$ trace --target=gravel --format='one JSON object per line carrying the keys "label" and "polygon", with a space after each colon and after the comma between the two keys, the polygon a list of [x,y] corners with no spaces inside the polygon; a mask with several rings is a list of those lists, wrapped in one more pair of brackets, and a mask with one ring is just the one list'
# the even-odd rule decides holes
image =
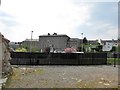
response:
{"label": "gravel", "polygon": [[118,85],[118,67],[114,67],[111,65],[106,65],[88,66],[68,66],[52,65],[50,66],[18,66],[17,68],[13,66],[13,69],[14,73],[8,80],[5,87],[8,88],[116,88]]}

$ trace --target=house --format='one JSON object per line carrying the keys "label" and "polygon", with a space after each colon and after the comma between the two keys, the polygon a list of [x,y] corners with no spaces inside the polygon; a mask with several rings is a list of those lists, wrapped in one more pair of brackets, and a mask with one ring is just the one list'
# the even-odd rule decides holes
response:
{"label": "house", "polygon": [[[11,47],[15,48],[19,46],[20,44],[29,51],[38,51],[45,52],[48,47],[50,50],[50,52],[55,52],[53,51],[57,52],[55,51],[59,52],[60,50],[60,52],[64,50],[66,48],[73,48],[77,49],[79,47],[83,44],[83,39],[75,38],[71,38],[65,34],[59,34],[55,33],[51,34],[49,33],[45,35],[41,35],[40,34],[39,39],[27,39],[23,41],[19,44],[16,44],[11,42],[10,45]],[[95,49],[98,44],[99,46],[99,44],[103,46],[103,51],[110,51],[114,45],[116,48],[118,45],[118,40],[104,40],[98,39],[100,40],[88,40],[87,43],[88,45],[85,46],[84,44],[84,47],[86,52],[90,52],[94,50]]]}
{"label": "house", "polygon": [[70,37],[64,34],[61,34],[57,35],[57,33],[55,33],[51,35],[50,34],[46,35],[40,35],[39,38],[39,46],[38,47],[44,52],[47,47],[50,47],[55,49],[53,50],[60,51],[61,51],[68,47],[68,42],[70,38]]}
{"label": "house", "polygon": [[101,50],[106,51],[110,51],[111,50],[113,46],[118,47],[118,41],[116,40],[104,40],[103,42],[102,40],[103,49]]}
{"label": "house", "polygon": [[20,47],[21,42],[9,42],[9,46],[12,47],[10,48],[14,50]]}
{"label": "house", "polygon": [[36,50],[39,50],[39,39],[27,39],[23,41],[22,42],[22,46],[28,50],[29,51],[33,50],[32,51],[34,50],[32,49]]}
{"label": "house", "polygon": [[80,46],[83,42],[82,43],[82,39],[74,38],[70,38],[68,42],[68,47],[71,47],[76,48],[80,47]]}

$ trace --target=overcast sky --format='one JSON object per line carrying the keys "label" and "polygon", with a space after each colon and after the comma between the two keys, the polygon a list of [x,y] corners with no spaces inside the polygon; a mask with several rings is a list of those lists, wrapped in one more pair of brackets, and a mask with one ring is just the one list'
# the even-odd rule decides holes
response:
{"label": "overcast sky", "polygon": [[37,36],[41,35],[46,34],[48,33],[53,34],[54,32],[60,34],[66,34],[72,38],[82,38],[81,33],[83,33],[83,37],[85,37],[88,39],[117,39],[118,37],[118,0],[109,0],[105,2],[95,2],[95,0],[89,0],[89,2],[86,0],[37,0],[3,0],[1,1],[0,12],[0,32],[7,38],[11,41],[22,41],[26,39],[31,37],[31,31],[33,31],[33,38],[38,39],[39,37]]}

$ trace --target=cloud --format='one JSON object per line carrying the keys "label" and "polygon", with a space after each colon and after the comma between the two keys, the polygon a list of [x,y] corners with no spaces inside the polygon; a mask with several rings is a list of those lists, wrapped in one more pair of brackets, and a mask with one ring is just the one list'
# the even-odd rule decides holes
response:
{"label": "cloud", "polygon": [[[75,31],[75,27],[79,25],[81,25],[85,23],[91,18],[90,15],[92,9],[94,5],[86,3],[81,3],[78,5],[68,0],[11,0],[13,1],[8,0],[4,0],[2,3],[1,7],[3,11],[4,11],[15,17],[16,21],[20,21],[19,22],[21,25],[13,27],[12,28],[12,33],[18,34],[22,34],[23,35],[22,39],[21,37],[19,37],[16,39],[14,35],[14,38],[8,37],[12,40],[17,40],[17,39],[21,40],[27,38],[29,38],[28,37],[30,34],[30,31],[33,30],[34,32],[34,38],[38,38],[39,35],[44,34],[57,32],[56,33],[66,34],[70,36],[74,36]],[[15,33],[15,28],[16,30],[16,32],[20,32],[19,33]],[[25,35],[28,34],[29,34],[29,35]],[[27,33],[24,33],[25,32]]]}
{"label": "cloud", "polygon": [[84,33],[84,37],[87,37],[87,39],[117,39],[118,37],[118,27],[106,22],[102,21],[97,21],[91,22],[93,21],[89,22],[91,21],[88,22],[82,26],[78,27],[79,30],[79,28],[83,30],[81,32],[77,31],[76,30],[76,34],[79,33],[83,32]]}
{"label": "cloud", "polygon": [[119,2],[119,0],[75,0],[73,1],[77,3],[82,2]]}
{"label": "cloud", "polygon": [[3,17],[9,18],[13,18],[13,16],[12,16],[7,13],[3,11],[0,11],[0,17],[1,17],[5,18]]}
{"label": "cloud", "polygon": [[118,35],[118,27],[116,26],[114,26],[108,23],[100,22],[95,24],[96,26],[97,27],[92,29],[97,31],[95,32],[97,33],[99,34],[97,34],[99,38],[106,39],[117,39]]}
{"label": "cloud", "polygon": [[117,3],[118,4],[117,2],[104,2],[100,3],[102,2],[96,3],[95,1],[94,8],[92,10],[91,17],[92,18],[88,20],[85,24],[81,25],[80,24],[77,28],[76,26],[76,33],[74,33],[78,36],[77,37],[81,38],[81,37],[80,33],[83,32],[85,37],[87,37],[89,39],[101,39],[99,38],[104,39],[117,39],[118,37],[118,10],[117,5],[118,7]]}
{"label": "cloud", "polygon": [[5,25],[7,26],[5,27],[12,27],[18,25],[18,23],[16,21],[12,20],[4,19],[0,19],[1,22]]}
{"label": "cloud", "polygon": [[[86,37],[87,36],[90,39],[95,39],[100,38],[105,39],[116,38],[117,34],[117,26],[115,25],[116,23],[114,25],[111,23],[114,19],[114,23],[115,22],[114,17],[115,16],[114,14],[111,18],[112,11],[110,14],[110,19],[105,21],[106,17],[98,19],[101,14],[104,16],[106,11],[103,13],[102,14],[104,8],[97,6],[96,2],[91,2],[87,3],[82,1],[76,0],[3,0],[2,3],[0,12],[2,12],[2,14],[0,14],[0,23],[1,29],[0,31],[4,33],[11,41],[22,41],[26,39],[26,38],[30,38],[31,34],[31,31],[35,31],[33,33],[33,38],[38,38],[38,36],[44,34],[51,33],[51,34],[55,32],[59,34],[66,34],[71,37],[81,38],[80,34],[81,34],[82,31]],[[93,13],[95,9],[95,7],[98,12],[93,16]],[[108,8],[111,6],[109,5],[108,4],[109,7],[106,5],[107,9]],[[95,18],[94,16],[97,16],[96,20],[93,19]],[[98,7],[101,12],[98,11],[97,8]],[[104,4],[103,3],[103,6],[106,6]],[[99,14],[99,16],[95,15],[98,14]],[[109,13],[105,15],[107,16]],[[13,17],[9,17],[9,15],[11,16]]]}

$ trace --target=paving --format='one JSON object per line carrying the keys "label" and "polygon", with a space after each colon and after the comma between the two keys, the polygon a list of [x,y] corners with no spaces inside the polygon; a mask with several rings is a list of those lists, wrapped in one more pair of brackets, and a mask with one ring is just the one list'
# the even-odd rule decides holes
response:
{"label": "paving", "polygon": [[12,76],[8,79],[6,84],[5,87],[6,88],[117,88],[118,86],[118,65],[117,67],[113,67],[113,65],[104,65],[86,66],[64,66],[57,65],[49,66],[45,65],[47,66],[13,66],[13,70],[14,72]]}

